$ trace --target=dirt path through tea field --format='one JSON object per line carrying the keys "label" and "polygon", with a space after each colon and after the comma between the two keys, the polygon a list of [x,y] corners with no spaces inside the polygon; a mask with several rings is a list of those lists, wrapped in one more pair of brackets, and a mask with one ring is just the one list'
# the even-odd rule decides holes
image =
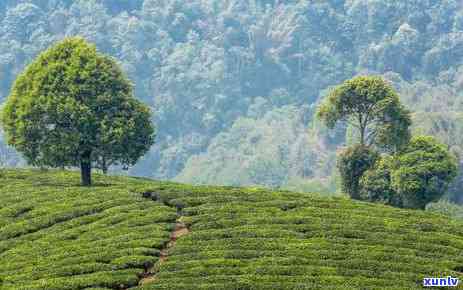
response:
{"label": "dirt path through tea field", "polygon": [[176,240],[180,237],[188,234],[189,230],[185,224],[178,219],[176,223],[175,228],[172,232],[170,237],[170,241],[166,245],[161,251],[159,261],[150,269],[145,273],[144,277],[140,280],[139,285],[144,285],[155,282],[157,278],[157,274],[159,270],[162,265],[168,258],[168,254],[169,250],[175,246]]}

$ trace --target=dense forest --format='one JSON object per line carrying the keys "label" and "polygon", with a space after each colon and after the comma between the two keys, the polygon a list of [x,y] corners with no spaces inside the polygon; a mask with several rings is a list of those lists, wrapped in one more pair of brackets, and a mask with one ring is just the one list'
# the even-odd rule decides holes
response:
{"label": "dense forest", "polygon": [[[252,185],[331,193],[339,188],[335,167],[337,150],[350,142],[353,131],[343,125],[331,132],[313,117],[317,106],[331,87],[359,74],[381,75],[392,83],[399,93],[402,101],[413,113],[413,132],[434,135],[448,145],[452,152],[463,159],[463,4],[456,0],[329,0],[325,1],[291,0],[89,0],[5,0],[0,2],[0,103],[8,96],[14,79],[37,54],[65,36],[79,35],[96,44],[99,50],[115,57],[133,82],[136,96],[152,108],[157,132],[156,143],[149,152],[129,173],[135,175],[204,184]],[[12,166],[23,164],[21,158],[0,140],[0,164]],[[459,177],[450,195],[463,202],[463,193],[458,196],[463,180]]]}

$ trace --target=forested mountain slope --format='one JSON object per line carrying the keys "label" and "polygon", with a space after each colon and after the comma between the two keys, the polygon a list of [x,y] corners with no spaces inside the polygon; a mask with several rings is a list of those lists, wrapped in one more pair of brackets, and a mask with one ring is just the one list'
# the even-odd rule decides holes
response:
{"label": "forested mountain slope", "polygon": [[[329,87],[358,74],[381,74],[394,83],[408,107],[416,112],[417,126],[416,130],[440,136],[459,154],[463,151],[461,112],[463,104],[463,8],[460,0],[393,1],[389,0],[335,0],[325,1],[291,0],[134,0],[126,1],[102,0],[83,1],[57,0],[6,0],[0,2],[0,101],[5,99],[17,74],[41,51],[65,36],[80,35],[95,43],[101,51],[111,54],[119,60],[135,85],[137,96],[154,109],[154,121],[158,128],[157,143],[146,157],[132,170],[132,174],[199,183],[259,185],[328,191],[335,190],[334,164],[336,147],[346,142],[346,128],[341,128],[330,134],[313,119],[314,107]],[[0,163],[18,164],[18,158],[0,142]]]}
{"label": "forested mountain slope", "polygon": [[0,173],[0,289],[4,290],[143,289],[402,289],[422,289],[423,277],[463,277],[463,223],[424,211],[406,210],[340,198],[329,198],[318,195],[265,190],[257,188],[201,187],[123,177],[111,177],[96,175],[94,187],[80,187],[78,173],[62,171],[11,170]]}

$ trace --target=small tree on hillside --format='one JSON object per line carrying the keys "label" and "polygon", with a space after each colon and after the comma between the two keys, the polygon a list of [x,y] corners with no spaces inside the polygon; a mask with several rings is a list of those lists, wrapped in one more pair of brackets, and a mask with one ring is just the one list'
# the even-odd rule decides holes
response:
{"label": "small tree on hillside", "polygon": [[95,46],[88,44],[83,38],[68,38],[44,52],[17,77],[2,113],[2,120],[8,143],[21,152],[29,163],[35,166],[47,166],[54,167],[75,166],[81,169],[82,184],[86,186],[91,185],[91,169],[96,166],[106,168],[112,164],[131,166],[150,148],[154,141],[154,129],[150,121],[150,109],[134,98],[132,86],[115,61],[109,57],[97,52]]}
{"label": "small tree on hillside", "polygon": [[359,136],[358,144],[369,146],[373,145],[377,147],[394,151],[407,144],[410,138],[409,127],[411,123],[410,113],[400,102],[398,96],[392,87],[381,78],[374,76],[360,76],[347,81],[337,87],[330,93],[325,101],[318,109],[317,116],[330,128],[334,128],[338,122],[345,122],[358,130]]}
{"label": "small tree on hillside", "polygon": [[374,147],[393,152],[397,151],[409,142],[410,136],[409,127],[411,123],[410,113],[403,106],[393,88],[380,77],[368,76],[360,76],[345,82],[333,90],[322,105],[318,108],[317,115],[329,128],[334,128],[338,122],[344,122],[357,129],[359,138],[358,144],[344,151],[339,155],[338,166],[341,175],[343,191],[355,199],[361,199],[359,184],[360,179],[365,171],[373,167],[379,155],[374,151]]}

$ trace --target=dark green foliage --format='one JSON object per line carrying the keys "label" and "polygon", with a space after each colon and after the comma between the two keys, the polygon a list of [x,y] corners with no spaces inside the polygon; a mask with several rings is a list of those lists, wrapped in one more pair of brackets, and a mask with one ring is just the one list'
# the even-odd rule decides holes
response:
{"label": "dark green foliage", "polygon": [[390,156],[384,156],[377,161],[373,168],[366,171],[361,178],[359,186],[360,190],[361,199],[372,202],[377,202],[391,205],[401,207],[402,203],[400,198],[392,187],[391,182],[391,172],[393,169],[394,158]]}
{"label": "dark green foliage", "polygon": [[129,166],[134,165],[141,155],[148,151],[154,140],[154,130],[151,124],[149,109],[134,98],[131,85],[114,60],[97,52],[95,46],[89,44],[81,38],[69,38],[55,45],[41,54],[19,75],[3,110],[2,119],[8,143],[20,151],[29,163],[36,166],[49,166],[53,167],[80,166],[82,171],[82,181],[85,186],[91,184],[90,173],[92,167],[98,167],[106,171],[110,165],[118,165]]}
{"label": "dark green foliage", "polygon": [[463,114],[459,112],[431,113],[426,113],[414,114],[412,130],[417,135],[428,135],[436,137],[441,142],[448,146],[450,152],[454,154],[457,157],[459,165],[459,174],[452,183],[445,197],[457,203],[463,203],[463,134]]}
{"label": "dark green foliage", "polygon": [[395,151],[399,149],[407,143],[410,137],[409,127],[411,123],[409,111],[402,106],[396,93],[393,88],[380,77],[368,77],[360,76],[345,82],[333,90],[328,96],[324,103],[318,109],[317,115],[329,128],[333,129],[338,122],[346,122],[358,130],[359,134],[359,138],[358,142],[362,145],[373,145]]}
{"label": "dark green foliage", "polygon": [[444,145],[438,142],[435,138],[428,136],[418,136],[413,138],[409,144],[400,152],[394,156],[384,156],[372,169],[367,171],[362,178],[360,183],[362,199],[372,201],[376,201],[402,207],[424,209],[427,204],[431,202],[436,201],[445,194],[453,180],[457,176],[458,170],[457,163],[455,158]]}
{"label": "dark green foliage", "polygon": [[339,154],[337,166],[340,173],[343,192],[347,194],[354,199],[360,199],[360,188],[359,183],[364,172],[371,168],[379,158],[379,154],[369,147],[362,145],[355,145],[345,149]]}
{"label": "dark green foliage", "polygon": [[413,138],[410,143],[405,149],[397,158],[396,168],[392,175],[392,185],[402,199],[404,207],[420,208],[424,209],[427,203],[437,200],[444,195],[452,181],[457,175],[458,169],[455,157],[451,155],[446,147],[434,138],[429,136],[419,136]]}

